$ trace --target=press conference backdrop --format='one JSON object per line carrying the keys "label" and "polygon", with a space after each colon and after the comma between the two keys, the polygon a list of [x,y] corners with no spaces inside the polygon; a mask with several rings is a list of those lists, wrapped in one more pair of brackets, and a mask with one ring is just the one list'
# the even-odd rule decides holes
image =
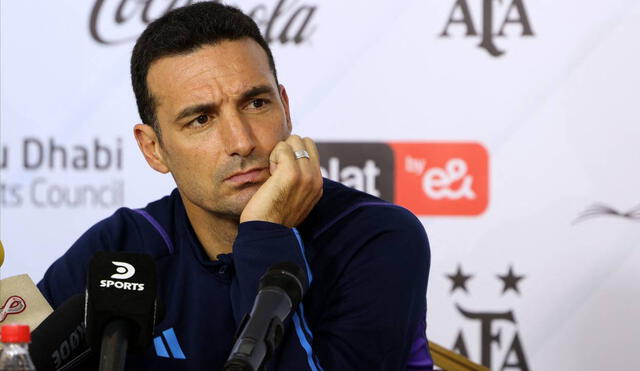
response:
{"label": "press conference backdrop", "polygon": [[[237,0],[234,4],[254,16],[274,50],[281,83],[286,85],[291,102],[294,132],[319,140],[324,175],[407,207],[418,215],[430,236],[432,264],[428,295],[428,333],[431,339],[495,370],[639,370],[640,324],[640,69],[640,3],[636,0],[409,0],[401,1]],[[1,211],[0,236],[7,251],[1,277],[27,272],[36,280],[89,227],[122,206],[136,208],[169,193],[174,186],[171,176],[155,173],[144,162],[131,133],[138,119],[127,67],[134,40],[146,24],[170,8],[190,2],[162,0],[1,1]]]}

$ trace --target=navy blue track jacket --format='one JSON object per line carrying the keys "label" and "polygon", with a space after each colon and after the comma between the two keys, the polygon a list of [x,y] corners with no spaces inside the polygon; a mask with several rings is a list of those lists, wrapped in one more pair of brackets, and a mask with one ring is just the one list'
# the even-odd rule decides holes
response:
{"label": "navy blue track jacket", "polygon": [[84,292],[88,262],[97,250],[112,250],[147,253],[155,259],[158,273],[159,295],[165,306],[165,318],[155,327],[154,344],[143,354],[129,354],[126,362],[128,370],[221,370],[231,350],[234,333],[242,317],[251,310],[260,278],[270,265],[284,261],[294,262],[307,271],[309,287],[300,306],[287,322],[284,340],[268,365],[268,370],[292,371],[395,370],[432,370],[432,362],[426,345],[425,328],[426,294],[430,255],[427,237],[419,220],[405,209],[325,179],[323,197],[300,227],[291,229],[275,223],[255,221],[240,223],[232,254],[221,254],[215,262],[209,259],[191,227],[178,190],[142,209],[121,208],[111,216],[93,226],[60,258],[48,270],[37,286],[54,308],[75,294]]}

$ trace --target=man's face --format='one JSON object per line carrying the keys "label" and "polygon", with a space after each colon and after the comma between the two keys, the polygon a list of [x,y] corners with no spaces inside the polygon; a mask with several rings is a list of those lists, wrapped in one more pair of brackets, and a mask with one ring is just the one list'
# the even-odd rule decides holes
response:
{"label": "man's face", "polygon": [[269,177],[269,155],[275,145],[290,134],[291,127],[286,92],[277,85],[264,50],[254,41],[248,38],[234,41],[223,41],[211,46],[204,46],[194,52],[183,55],[164,57],[151,64],[147,77],[148,88],[156,102],[156,114],[161,133],[162,143],[160,150],[162,161],[174,178],[187,207],[194,207],[223,216],[238,217],[254,193]]}

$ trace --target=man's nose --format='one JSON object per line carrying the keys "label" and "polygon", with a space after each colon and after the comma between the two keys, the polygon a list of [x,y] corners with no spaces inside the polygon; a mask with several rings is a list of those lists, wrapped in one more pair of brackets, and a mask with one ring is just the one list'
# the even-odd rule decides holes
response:
{"label": "man's nose", "polygon": [[256,146],[256,141],[250,122],[242,117],[242,115],[237,112],[231,112],[226,115],[223,126],[223,139],[226,153],[230,156],[237,155],[244,157],[250,155]]}

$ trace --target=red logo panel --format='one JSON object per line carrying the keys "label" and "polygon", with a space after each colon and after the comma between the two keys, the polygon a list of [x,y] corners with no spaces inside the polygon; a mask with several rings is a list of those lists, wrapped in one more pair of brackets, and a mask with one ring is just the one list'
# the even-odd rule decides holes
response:
{"label": "red logo panel", "polygon": [[488,205],[489,182],[488,177],[488,152],[481,144],[473,142],[459,142],[409,143],[393,142],[388,144],[393,148],[395,156],[395,203],[404,206],[417,215],[478,215],[484,212]]}

